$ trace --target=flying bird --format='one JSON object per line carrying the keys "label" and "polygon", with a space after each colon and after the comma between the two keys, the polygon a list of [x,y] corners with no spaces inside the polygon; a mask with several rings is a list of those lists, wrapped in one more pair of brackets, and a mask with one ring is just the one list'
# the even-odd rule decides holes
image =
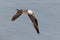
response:
{"label": "flying bird", "polygon": [[23,13],[28,15],[32,22],[34,27],[38,34],[40,33],[39,30],[38,26],[38,22],[35,16],[34,15],[34,11],[33,11],[26,9],[17,9],[17,11],[15,15],[13,15],[12,20],[13,21],[15,21],[18,17],[22,15]]}

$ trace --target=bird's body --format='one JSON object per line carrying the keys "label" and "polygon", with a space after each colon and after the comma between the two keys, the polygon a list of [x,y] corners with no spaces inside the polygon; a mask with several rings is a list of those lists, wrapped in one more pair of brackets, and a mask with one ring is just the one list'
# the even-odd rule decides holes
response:
{"label": "bird's body", "polygon": [[33,11],[29,10],[28,9],[28,14],[33,14]]}
{"label": "bird's body", "polygon": [[24,9],[23,12],[25,14],[31,14],[32,16],[33,12],[33,11],[26,9]]}
{"label": "bird's body", "polygon": [[17,13],[12,17],[12,21],[16,20],[19,16],[23,14],[23,13],[28,15],[31,20],[33,24],[35,29],[36,29],[36,30],[39,35],[39,31],[37,19],[35,18],[34,13],[33,11],[26,9],[20,9],[22,10],[17,9]]}

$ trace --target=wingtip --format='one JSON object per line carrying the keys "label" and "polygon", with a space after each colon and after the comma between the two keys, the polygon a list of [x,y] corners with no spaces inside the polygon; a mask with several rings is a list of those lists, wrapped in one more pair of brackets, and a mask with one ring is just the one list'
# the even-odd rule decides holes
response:
{"label": "wingtip", "polygon": [[40,34],[40,32],[36,32],[39,34]]}
{"label": "wingtip", "polygon": [[11,21],[14,21],[16,19],[12,18]]}
{"label": "wingtip", "polygon": [[15,19],[10,20],[13,21],[15,21]]}
{"label": "wingtip", "polygon": [[10,21],[15,21],[13,19]]}

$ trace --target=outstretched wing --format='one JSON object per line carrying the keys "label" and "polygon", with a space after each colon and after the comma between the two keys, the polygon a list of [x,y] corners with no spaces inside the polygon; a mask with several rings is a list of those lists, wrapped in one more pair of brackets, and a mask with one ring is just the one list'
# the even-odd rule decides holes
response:
{"label": "outstretched wing", "polygon": [[16,20],[20,15],[21,17],[22,12],[20,10],[12,17],[12,21]]}
{"label": "outstretched wing", "polygon": [[35,29],[36,29],[36,30],[39,35],[39,31],[38,24],[37,20],[34,15],[30,14],[28,14],[28,15],[31,20],[33,24]]}

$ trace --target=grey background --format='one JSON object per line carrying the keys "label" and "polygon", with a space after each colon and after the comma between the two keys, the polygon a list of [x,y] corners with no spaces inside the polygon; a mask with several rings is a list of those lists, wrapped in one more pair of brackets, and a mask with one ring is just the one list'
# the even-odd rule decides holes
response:
{"label": "grey background", "polygon": [[[60,0],[0,0],[0,40],[60,40]],[[38,35],[35,30],[32,24],[32,23],[26,14],[24,14],[17,19],[16,21],[12,22],[11,20],[12,16],[16,13],[16,8],[20,9],[23,8],[24,9],[25,8],[30,9],[36,12],[35,15],[38,21],[39,25],[40,34]]]}

